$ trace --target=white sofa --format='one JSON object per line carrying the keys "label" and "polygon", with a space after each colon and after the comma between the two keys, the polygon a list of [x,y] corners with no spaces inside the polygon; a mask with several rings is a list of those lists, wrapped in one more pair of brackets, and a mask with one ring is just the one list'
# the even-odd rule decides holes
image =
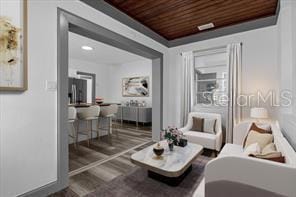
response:
{"label": "white sofa", "polygon": [[234,144],[226,144],[217,158],[208,163],[205,170],[205,197],[214,197],[218,196],[223,197],[230,197],[234,196],[247,197],[249,196],[256,197],[266,196],[271,197],[278,197],[283,196],[292,197],[296,197],[296,153],[283,135],[279,127],[278,123],[272,123],[271,126],[274,138],[274,142],[278,150],[285,156],[286,164],[250,157],[243,155],[243,148],[242,144],[244,139],[248,132],[251,122],[246,122],[238,125],[234,129]]}
{"label": "white sofa", "polygon": [[[222,130],[221,115],[219,114],[211,113],[191,112],[190,112],[188,117],[188,121],[186,125],[186,126],[180,129],[183,133],[185,137],[189,142],[199,144],[203,146],[205,148],[220,151],[222,144]],[[215,128],[216,134],[211,134],[203,132],[193,131],[191,131],[192,125],[193,125],[193,121],[192,117],[208,118],[215,119],[216,119],[216,123]]]}

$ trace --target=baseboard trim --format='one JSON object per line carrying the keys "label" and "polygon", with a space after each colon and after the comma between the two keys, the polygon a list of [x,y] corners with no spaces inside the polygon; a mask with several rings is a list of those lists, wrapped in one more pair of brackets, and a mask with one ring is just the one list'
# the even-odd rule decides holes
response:
{"label": "baseboard trim", "polygon": [[34,190],[27,192],[23,194],[19,195],[19,197],[45,197],[51,194],[56,191],[64,189],[67,185],[62,185],[57,182],[59,181],[55,181],[48,184]]}

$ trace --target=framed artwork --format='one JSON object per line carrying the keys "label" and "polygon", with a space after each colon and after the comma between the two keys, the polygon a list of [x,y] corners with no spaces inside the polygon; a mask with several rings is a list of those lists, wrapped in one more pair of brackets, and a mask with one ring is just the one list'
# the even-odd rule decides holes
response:
{"label": "framed artwork", "polygon": [[16,0],[10,1],[4,0],[0,0],[0,91],[23,91],[27,90],[27,28],[27,0]]}
{"label": "framed artwork", "polygon": [[122,81],[122,96],[125,97],[149,97],[149,90],[150,86],[149,81],[149,76],[145,76],[143,77],[131,77],[123,78]]}

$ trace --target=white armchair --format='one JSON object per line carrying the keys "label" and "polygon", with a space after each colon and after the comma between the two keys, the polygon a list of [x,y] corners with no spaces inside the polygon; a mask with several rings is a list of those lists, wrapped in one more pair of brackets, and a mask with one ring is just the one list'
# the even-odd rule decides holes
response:
{"label": "white armchair", "polygon": [[[190,112],[188,117],[188,121],[185,127],[184,127],[180,129],[183,133],[189,142],[199,144],[203,146],[205,148],[220,151],[222,144],[222,129],[221,116],[220,114],[210,113],[194,112]],[[215,128],[216,134],[204,133],[206,132],[191,131],[192,125],[193,125],[193,121],[192,117],[208,118],[215,119],[216,119],[216,123]]]}

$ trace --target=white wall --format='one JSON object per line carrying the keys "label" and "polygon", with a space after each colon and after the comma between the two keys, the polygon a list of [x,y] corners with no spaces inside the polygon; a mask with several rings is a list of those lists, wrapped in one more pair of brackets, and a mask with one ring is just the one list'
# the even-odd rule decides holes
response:
{"label": "white wall", "polygon": [[[45,92],[45,80],[57,81],[57,8],[59,7],[100,25],[104,27],[161,52],[164,53],[164,73],[168,70],[167,48],[162,45],[92,8],[77,0],[62,0],[41,1],[29,0],[28,36],[29,46],[28,54],[29,90],[23,93],[0,93],[0,182],[0,197],[16,196],[53,182],[57,179],[57,92]],[[168,86],[168,76],[164,76],[164,86]],[[165,103],[163,112],[167,112],[167,104]],[[164,119],[165,125],[168,117],[164,115]]]}
{"label": "white wall", "polygon": [[[146,60],[142,60],[130,62],[118,65],[104,64],[100,64],[93,62],[86,61],[70,58],[69,61],[69,68],[84,72],[87,72],[96,74],[96,96],[104,98],[104,101],[110,103],[119,103],[131,100],[145,101],[148,105],[152,105],[152,61],[148,59]],[[149,97],[122,97],[122,78],[129,77],[133,77],[135,76],[149,76],[150,82],[150,92]]]}
{"label": "white wall", "polygon": [[[277,56],[278,52],[277,31],[277,26],[273,26],[259,29],[217,38],[184,45],[169,49],[170,63],[170,75],[177,79],[171,81],[171,86],[175,87],[176,91],[170,93],[170,106],[175,106],[173,114],[175,114],[175,120],[168,120],[172,122],[180,122],[180,102],[181,102],[179,90],[180,90],[180,82],[177,80],[180,79],[180,73],[181,58],[179,54],[182,52],[206,49],[222,46],[232,43],[243,42],[242,53],[242,94],[251,94],[255,93],[259,90],[266,94],[270,90],[279,91],[278,83],[279,79],[278,75],[279,69]],[[272,117],[276,117],[276,108],[268,107],[268,109]],[[249,116],[249,108],[243,108],[243,117],[246,118]]]}
{"label": "white wall", "polygon": [[[110,92],[110,102],[119,102],[132,100],[145,101],[148,105],[152,106],[152,61],[148,59],[146,60],[127,63],[120,65],[113,65],[112,70],[109,82],[110,86],[109,90]],[[149,97],[123,97],[122,94],[122,78],[129,77],[133,77],[136,76],[149,76],[149,88],[150,86],[149,93]]]}
{"label": "white wall", "polygon": [[0,125],[1,130],[0,135],[0,145],[1,149],[0,158],[0,196],[2,197],[18,195],[49,183],[57,179],[57,104],[56,100],[57,96],[57,92],[47,92],[45,89],[45,80],[51,80],[56,81],[57,77],[57,59],[56,53],[57,49],[56,42],[56,30],[57,26],[56,21],[56,5],[52,3],[43,8],[37,5],[38,1],[29,4],[28,43],[28,91],[21,93],[0,93],[0,110],[1,114]]}
{"label": "white wall", "polygon": [[[40,187],[55,181],[57,177],[57,125],[56,92],[45,92],[45,80],[57,80],[57,7],[61,8],[77,15],[154,49],[164,53],[164,125],[177,123],[179,116],[178,76],[177,56],[179,52],[200,49],[204,49],[227,44],[231,42],[243,42],[243,91],[249,94],[257,89],[266,90],[272,88],[278,90],[278,59],[277,27],[271,27],[232,35],[177,47],[169,50],[164,46],[94,9],[77,0],[63,0],[41,1],[29,0],[28,38],[29,42],[29,90],[23,93],[0,93],[0,197],[16,196]],[[247,83],[248,79],[252,77],[252,83]]]}
{"label": "white wall", "polygon": [[100,64],[92,62],[86,61],[70,58],[69,61],[69,69],[74,69],[78,71],[92,73],[96,74],[96,96],[104,97],[105,101],[109,101],[110,99],[110,87],[107,85],[110,80],[110,76],[112,71],[112,65],[104,64]]}
{"label": "white wall", "polygon": [[[292,39],[293,41],[293,26],[295,26],[292,22],[292,6],[289,5],[285,3],[284,5],[282,2],[281,8],[282,12],[280,13],[278,25],[278,34],[279,48],[280,48],[278,56],[279,58],[279,65],[281,66],[280,73],[280,89],[283,90],[291,90],[293,89],[293,85],[292,81],[293,77],[293,60],[294,56],[293,45]],[[286,113],[292,113],[292,109],[291,107],[281,108],[281,112]]]}
{"label": "white wall", "polygon": [[292,80],[293,88],[292,86],[294,100],[293,101],[293,105],[294,105],[293,109],[293,113],[296,114],[296,76],[296,54],[296,23],[295,25],[296,17],[296,2],[292,2],[294,3],[292,9],[292,21],[291,19],[292,25],[292,32],[293,40],[292,38],[293,52],[293,70],[293,76]]}
{"label": "white wall", "polygon": [[293,145],[296,151],[296,134],[295,130],[296,126],[296,79],[296,31],[296,1],[281,1],[281,12],[279,18],[278,24],[278,28],[279,36],[278,34],[279,48],[279,54],[280,76],[280,91],[290,91],[293,97],[293,101],[292,106],[282,107],[279,113],[280,124],[283,129],[283,133],[287,138],[289,142]]}

